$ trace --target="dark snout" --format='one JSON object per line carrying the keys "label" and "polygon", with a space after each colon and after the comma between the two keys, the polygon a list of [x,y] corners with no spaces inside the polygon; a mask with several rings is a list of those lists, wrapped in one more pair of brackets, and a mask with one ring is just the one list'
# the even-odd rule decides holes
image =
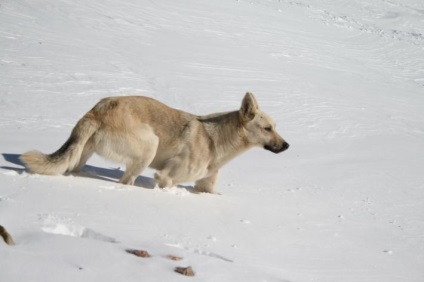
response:
{"label": "dark snout", "polygon": [[284,151],[288,149],[289,148],[289,144],[286,142],[285,142],[280,145],[265,145],[264,148],[265,149],[270,151],[274,153],[279,153]]}

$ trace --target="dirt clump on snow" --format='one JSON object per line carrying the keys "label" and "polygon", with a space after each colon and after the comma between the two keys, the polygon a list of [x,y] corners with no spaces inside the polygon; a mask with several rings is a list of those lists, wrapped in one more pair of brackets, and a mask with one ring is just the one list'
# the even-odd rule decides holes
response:
{"label": "dirt clump on snow", "polygon": [[148,258],[152,256],[147,252],[148,251],[143,250],[127,249],[126,252],[130,254],[132,254],[138,257]]}
{"label": "dirt clump on snow", "polygon": [[12,237],[1,224],[0,227],[0,235],[6,243],[6,244],[10,245],[14,245],[15,244],[13,239]]}
{"label": "dirt clump on snow", "polygon": [[172,255],[167,255],[166,258],[167,258],[174,261],[180,261],[184,258],[178,256]]}
{"label": "dirt clump on snow", "polygon": [[193,267],[190,266],[186,267],[176,267],[174,271],[183,275],[188,276],[194,276],[195,274],[195,273],[192,268]]}

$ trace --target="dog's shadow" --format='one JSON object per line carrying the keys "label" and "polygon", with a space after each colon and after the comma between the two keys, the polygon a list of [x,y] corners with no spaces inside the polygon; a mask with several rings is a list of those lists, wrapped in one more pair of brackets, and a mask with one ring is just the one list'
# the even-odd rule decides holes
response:
{"label": "dog's shadow", "polygon": [[[124,172],[119,169],[110,169],[98,167],[90,165],[85,165],[82,169],[80,173],[72,173],[78,176],[98,179],[115,182],[121,178]],[[25,171],[25,167],[19,158],[21,155],[17,154],[13,154],[3,153],[2,155],[6,161],[22,167],[22,168],[17,167],[3,166],[0,167],[3,169],[16,171],[17,173],[21,174]],[[156,184],[154,179],[149,177],[142,176],[138,176],[134,185],[149,189],[155,188]],[[179,186],[177,187],[188,189],[192,189],[192,186]]]}

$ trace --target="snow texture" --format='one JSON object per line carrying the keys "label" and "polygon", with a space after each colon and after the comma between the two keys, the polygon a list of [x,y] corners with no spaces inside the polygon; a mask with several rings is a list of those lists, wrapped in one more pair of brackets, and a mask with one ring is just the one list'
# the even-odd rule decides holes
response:
{"label": "snow texture", "polygon": [[[0,243],[0,282],[34,281],[210,281],[375,282],[424,282],[424,2],[420,0],[294,0],[216,0],[212,1],[82,0],[5,0],[0,3],[0,183],[0,222],[15,239],[15,247]],[[31,175],[25,172],[18,156],[33,148],[50,154],[60,147],[79,118],[100,99],[107,96],[142,95],[153,97],[171,106],[198,114],[236,110],[246,91],[255,93],[261,107],[276,120],[278,132],[291,144],[289,151],[276,155],[261,149],[252,149],[222,168],[218,186],[221,195],[191,194],[191,183],[163,190],[154,187],[153,172],[147,169],[138,179],[136,188],[117,184],[123,168],[97,157],[91,159],[80,175],[58,176]],[[191,278],[175,273],[174,268],[190,266],[197,275]],[[125,249],[140,249],[150,252],[151,258],[140,258],[126,253]],[[183,257],[181,261],[166,259],[168,255]]]}

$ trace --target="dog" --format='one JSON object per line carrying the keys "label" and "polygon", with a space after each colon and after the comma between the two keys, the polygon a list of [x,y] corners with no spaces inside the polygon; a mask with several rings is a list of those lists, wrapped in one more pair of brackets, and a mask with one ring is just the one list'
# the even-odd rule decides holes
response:
{"label": "dog", "polygon": [[135,179],[145,168],[150,167],[156,170],[154,177],[159,188],[170,187],[187,182],[195,182],[194,190],[197,192],[216,193],[215,186],[220,168],[229,161],[251,147],[258,146],[275,153],[279,153],[289,148],[289,144],[276,132],[275,123],[265,112],[261,111],[253,94],[249,92],[244,96],[239,110],[200,116],[172,108],[154,99],[141,96],[111,97],[103,99],[78,121],[67,141],[53,154],[44,154],[37,151],[30,151],[19,157],[30,173],[54,175],[80,171],[94,152],[107,159],[126,165],[126,169],[119,182],[123,184],[134,185]]}

